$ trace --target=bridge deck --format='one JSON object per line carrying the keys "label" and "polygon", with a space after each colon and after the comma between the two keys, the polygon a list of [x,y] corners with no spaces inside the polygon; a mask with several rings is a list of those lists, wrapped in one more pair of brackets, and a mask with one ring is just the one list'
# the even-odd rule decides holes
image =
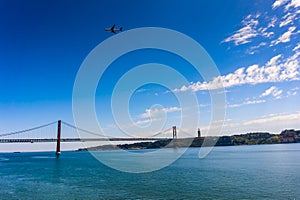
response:
{"label": "bridge deck", "polygon": [[[80,142],[99,141],[149,141],[166,140],[173,139],[171,138],[63,138],[59,140],[61,141],[59,142]],[[44,139],[36,139],[32,138],[34,139],[0,139],[0,143],[32,143],[51,142],[57,142],[57,140],[56,138]]]}

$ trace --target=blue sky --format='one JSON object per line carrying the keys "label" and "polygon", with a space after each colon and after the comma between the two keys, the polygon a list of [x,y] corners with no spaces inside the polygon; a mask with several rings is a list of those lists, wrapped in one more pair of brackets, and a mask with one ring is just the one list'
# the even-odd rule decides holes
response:
{"label": "blue sky", "polygon": [[[72,106],[72,91],[76,75],[83,61],[92,49],[112,35],[102,29],[112,25],[123,26],[124,31],[141,27],[162,27],[182,32],[200,43],[210,55],[220,71],[220,76],[215,77],[213,81],[205,82],[200,77],[185,60],[168,52],[148,49],[129,53],[116,60],[109,68],[99,83],[96,95],[96,112],[103,127],[110,135],[120,135],[112,116],[110,106],[110,96],[114,86],[120,77],[134,66],[154,62],[166,64],[179,71],[189,80],[190,85],[179,85],[170,91],[160,85],[145,85],[135,92],[131,99],[129,109],[133,121],[140,126],[149,126],[149,114],[158,121],[162,112],[167,113],[168,119],[166,127],[179,123],[181,108],[173,93],[197,93],[201,116],[200,127],[204,133],[208,130],[211,114],[210,97],[208,91],[225,86],[227,107],[223,135],[256,131],[267,131],[278,133],[283,129],[292,128],[299,129],[300,115],[299,93],[300,65],[300,0],[268,0],[246,1],[242,0],[210,1],[57,1],[16,1],[0,1],[0,84],[0,133],[8,132],[46,123],[60,119],[73,123]],[[152,107],[158,103],[163,107]],[[194,133],[196,130],[185,130]]]}

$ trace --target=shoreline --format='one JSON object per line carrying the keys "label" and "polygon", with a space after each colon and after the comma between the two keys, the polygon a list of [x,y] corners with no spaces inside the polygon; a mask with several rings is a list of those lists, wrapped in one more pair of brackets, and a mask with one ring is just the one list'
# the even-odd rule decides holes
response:
{"label": "shoreline", "polygon": [[[82,148],[71,150],[66,150],[61,152],[68,152],[91,151],[97,151],[120,150],[139,150],[148,149],[171,148],[190,148],[197,147],[195,148],[204,147],[209,147],[213,146],[217,147],[222,146],[247,146],[251,145],[280,144],[291,144],[300,143],[300,130],[289,129],[291,130],[285,130],[278,134],[272,134],[265,132],[249,133],[237,135],[215,137],[217,136],[186,138],[170,139],[160,140],[153,142],[139,142],[130,144],[108,145],[104,145],[86,148]],[[4,152],[0,152],[2,154],[6,154],[37,153],[41,153],[56,152],[50,150],[48,151],[20,151]],[[205,145],[203,145],[204,139],[205,141]]]}
{"label": "shoreline", "polygon": [[[243,145],[239,145],[221,146],[212,146],[217,148],[222,147],[235,147],[240,146],[238,147],[256,146],[274,145],[284,145],[288,144],[291,145],[295,144],[299,144],[299,142],[295,142],[297,143],[285,143],[267,144],[259,144]],[[21,152],[0,152],[0,154],[14,154],[18,155],[19,154],[36,153],[54,153],[55,155],[55,151],[23,151],[25,152],[19,151]],[[61,151],[62,153],[73,152],[78,152],[95,151],[114,151],[125,150],[123,149],[117,148],[119,149],[95,150],[78,150],[80,149],[73,150],[69,150]],[[151,150],[150,148],[148,149],[126,149],[131,151],[140,150]],[[208,147],[210,146],[200,147],[191,147],[191,146],[187,148],[203,148]],[[152,148],[154,150],[159,148]],[[185,148],[183,147],[176,147],[179,148]],[[170,146],[169,148],[171,148]]]}
{"label": "shoreline", "polygon": [[198,147],[225,146],[246,146],[251,145],[274,144],[281,144],[300,143],[300,130],[289,129],[291,130],[285,130],[278,134],[272,134],[265,132],[259,132],[228,136],[224,136],[216,137],[212,136],[208,137],[183,138],[173,139],[160,140],[153,142],[139,142],[130,144],[110,145],[105,145],[93,147],[85,148],[78,149],[77,151],[88,151],[121,150],[130,150],[153,149],[165,148]]}

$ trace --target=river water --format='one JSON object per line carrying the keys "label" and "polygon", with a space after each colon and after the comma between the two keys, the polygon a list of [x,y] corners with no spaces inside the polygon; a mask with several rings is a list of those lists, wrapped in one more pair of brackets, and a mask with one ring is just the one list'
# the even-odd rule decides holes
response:
{"label": "river water", "polygon": [[[280,144],[278,145],[261,145],[245,146],[215,147],[209,155],[202,159],[198,158],[199,148],[189,148],[182,157],[170,165],[160,170],[148,173],[141,173],[135,174],[122,172],[103,165],[88,152],[63,152],[58,159],[53,152],[11,153],[0,153],[0,199],[129,199],[292,199],[300,199],[300,144]],[[111,159],[118,158],[118,151],[105,151],[99,153],[111,154]],[[150,150],[135,150],[139,153]]]}

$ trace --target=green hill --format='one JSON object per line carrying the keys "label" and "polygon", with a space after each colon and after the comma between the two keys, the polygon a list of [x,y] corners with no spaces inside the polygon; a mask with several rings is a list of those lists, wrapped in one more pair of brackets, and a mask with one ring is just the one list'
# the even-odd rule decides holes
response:
{"label": "green hill", "polygon": [[178,139],[173,139],[175,140],[170,139],[160,140],[153,142],[140,142],[131,144],[109,145],[87,148],[89,149],[78,149],[81,150],[106,150],[123,149],[127,150],[142,149],[168,148],[175,147],[190,147],[213,146],[223,146],[246,145],[269,144],[294,143],[300,143],[300,130],[290,129],[292,130],[285,130],[278,134],[272,134],[265,132],[259,132],[228,136],[214,137],[202,137]]}

